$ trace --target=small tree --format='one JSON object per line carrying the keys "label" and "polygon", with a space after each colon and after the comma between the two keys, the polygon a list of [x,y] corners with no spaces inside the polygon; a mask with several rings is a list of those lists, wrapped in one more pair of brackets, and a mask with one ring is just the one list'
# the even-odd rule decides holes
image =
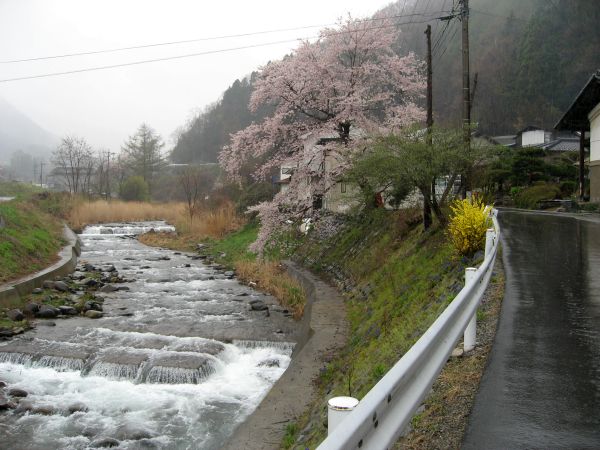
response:
{"label": "small tree", "polygon": [[130,174],[140,176],[147,184],[149,189],[155,174],[165,165],[165,161],[161,151],[164,146],[162,139],[158,133],[146,124],[142,124],[134,135],[129,138],[122,148],[122,162]]}
{"label": "small tree", "polygon": [[130,201],[147,201],[149,198],[149,190],[147,182],[140,176],[131,176],[123,182],[120,186],[119,192],[120,196],[123,200]]}
{"label": "small tree", "polygon": [[193,221],[193,219],[198,210],[201,197],[201,191],[202,183],[200,170],[195,167],[186,167],[178,177],[179,184],[180,184],[184,194],[186,203],[186,207],[190,221],[190,225]]}

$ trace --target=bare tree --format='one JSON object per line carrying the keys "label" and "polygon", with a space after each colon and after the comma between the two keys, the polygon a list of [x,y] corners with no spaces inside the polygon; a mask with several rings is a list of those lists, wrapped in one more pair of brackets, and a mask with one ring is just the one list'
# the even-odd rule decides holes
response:
{"label": "bare tree", "polygon": [[200,205],[202,189],[203,187],[201,172],[198,167],[187,167],[179,174],[178,178],[184,193],[187,205],[186,207],[190,220],[191,224],[195,215],[198,211]]}
{"label": "bare tree", "polygon": [[93,157],[92,149],[88,143],[82,138],[74,136],[67,136],[62,139],[59,145],[52,155],[52,163],[55,165],[54,174],[63,179],[68,189],[71,194],[84,193],[89,193],[91,177],[95,166],[95,161]]}

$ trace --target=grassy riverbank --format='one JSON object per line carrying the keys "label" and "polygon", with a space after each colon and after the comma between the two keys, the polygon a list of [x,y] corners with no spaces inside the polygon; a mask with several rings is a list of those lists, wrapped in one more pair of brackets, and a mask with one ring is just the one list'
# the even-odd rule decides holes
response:
{"label": "grassy riverbank", "polygon": [[[349,323],[351,330],[349,342],[342,353],[323,356],[323,369],[315,384],[318,390],[318,399],[297,423],[289,424],[282,448],[314,449],[326,436],[326,399],[339,395],[350,395],[361,399],[418,339],[462,288],[464,267],[475,265],[477,261],[458,257],[449,243],[444,230],[437,228],[424,233],[415,214],[376,210],[356,217],[343,220],[332,218],[318,226],[295,251],[296,257],[302,264],[335,282],[346,297]],[[459,417],[451,422],[456,426],[455,436],[446,436],[450,442],[460,442],[485,359],[480,356],[460,358],[443,376],[436,389],[439,394],[430,396],[425,410],[414,421],[415,430],[408,438],[407,445],[413,448],[437,448],[441,441],[435,431],[444,428],[442,424],[455,414]],[[460,379],[464,375],[475,381],[469,386],[461,386]],[[496,315],[487,312],[490,321],[495,325]],[[457,403],[457,397],[465,400]]]}
{"label": "grassy riverbank", "polygon": [[62,237],[62,224],[59,218],[49,213],[46,208],[48,205],[44,198],[33,196],[20,196],[9,202],[0,203],[0,284],[16,279],[24,275],[36,272],[50,265],[57,260],[57,253],[64,244]]}

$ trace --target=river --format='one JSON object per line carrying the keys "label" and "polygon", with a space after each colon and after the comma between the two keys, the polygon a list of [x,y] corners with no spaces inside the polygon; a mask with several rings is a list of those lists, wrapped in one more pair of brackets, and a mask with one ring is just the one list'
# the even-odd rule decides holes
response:
{"label": "river", "polygon": [[[256,407],[290,363],[296,326],[289,314],[275,304],[275,300],[227,277],[220,268],[206,265],[186,254],[144,246],[134,236],[150,229],[167,230],[173,228],[161,222],[135,224],[116,224],[87,227],[80,236],[82,247],[81,261],[101,268],[112,264],[127,281],[119,290],[104,295],[104,317],[99,319],[79,317],[54,320],[55,326],[43,326],[47,321],[39,320],[35,330],[0,345],[0,379],[8,384],[7,389],[21,388],[28,393],[17,408],[0,414],[0,447],[19,449],[85,449],[119,443],[119,448],[218,449],[236,428]],[[251,310],[249,302],[257,298],[270,306],[270,314]]]}

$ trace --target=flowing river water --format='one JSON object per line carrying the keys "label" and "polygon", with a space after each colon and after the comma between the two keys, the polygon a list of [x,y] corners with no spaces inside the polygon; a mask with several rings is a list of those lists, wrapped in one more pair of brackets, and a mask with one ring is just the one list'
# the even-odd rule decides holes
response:
{"label": "flowing river water", "polygon": [[[15,410],[0,414],[0,447],[16,449],[84,449],[118,444],[119,448],[215,449],[220,447],[238,425],[251,413],[289,364],[297,327],[284,309],[277,306],[274,299],[251,289],[226,276],[221,269],[172,251],[144,246],[133,237],[152,228],[158,231],[172,228],[163,222],[135,224],[118,224],[87,227],[81,235],[82,249],[81,261],[101,268],[112,264],[127,281],[121,289],[104,295],[104,317],[94,320],[81,317],[54,320],[57,326],[43,326],[41,319],[35,330],[0,345],[0,378],[9,389],[20,388],[28,393]],[[260,300],[269,305],[270,312],[250,310],[250,300]]]}

